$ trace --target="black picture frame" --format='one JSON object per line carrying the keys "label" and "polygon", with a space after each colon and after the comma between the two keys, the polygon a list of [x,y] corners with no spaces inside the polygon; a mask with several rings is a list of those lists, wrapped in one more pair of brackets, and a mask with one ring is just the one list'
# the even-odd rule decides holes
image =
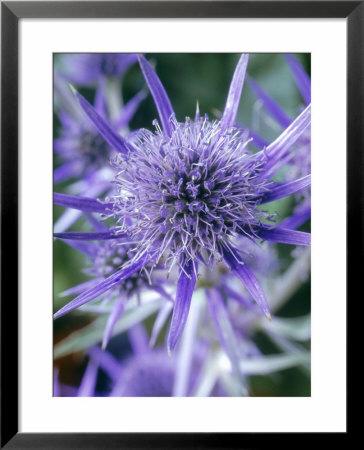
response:
{"label": "black picture frame", "polygon": [[[232,433],[137,433],[70,433],[58,434],[46,433],[34,434],[18,432],[18,302],[18,207],[18,75],[18,22],[23,18],[246,18],[346,18],[347,24],[347,234],[347,299],[352,298],[363,272],[363,264],[359,258],[363,248],[362,244],[364,209],[363,205],[364,191],[363,187],[364,159],[363,155],[364,131],[364,1],[160,1],[78,2],[1,2],[1,44],[2,48],[1,65],[1,176],[1,340],[1,448],[18,449],[87,449],[198,448],[258,448],[270,445],[279,439],[280,445],[284,445],[280,434]],[[294,433],[285,435],[286,444],[304,443],[311,438],[309,433],[298,436]],[[336,443],[349,438],[349,421],[348,432],[335,434]],[[327,439],[327,435],[315,434],[315,444],[322,438]]]}

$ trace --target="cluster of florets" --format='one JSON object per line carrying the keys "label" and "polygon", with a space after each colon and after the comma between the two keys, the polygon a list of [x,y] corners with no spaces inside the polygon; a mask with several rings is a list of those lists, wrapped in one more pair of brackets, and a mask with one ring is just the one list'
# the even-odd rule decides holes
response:
{"label": "cluster of florets", "polygon": [[108,76],[116,76],[120,74],[121,68],[121,63],[119,54],[99,54],[99,63],[100,71],[104,74]]}
{"label": "cluster of florets", "polygon": [[63,128],[62,126],[60,137],[54,141],[54,148],[63,160],[72,163],[74,174],[84,174],[100,168],[104,167],[110,158],[110,155],[112,151],[110,147],[95,129],[91,125],[88,120],[79,120],[78,122],[64,113],[61,115]]}
{"label": "cluster of florets", "polygon": [[[252,80],[253,90],[283,131],[271,144],[238,124],[237,117],[249,56],[241,55],[233,75],[221,120],[210,121],[207,115],[201,117],[198,108],[194,120],[177,121],[171,102],[153,67],[141,54],[138,58],[141,70],[156,105],[160,122],[154,121],[154,130],[140,129],[129,132],[127,125],[144,95],[141,91],[128,102],[119,114],[122,104],[120,76],[138,56],[129,54],[72,55],[73,64],[69,68],[67,80],[79,85],[96,87],[93,106],[72,86],[73,99],[64,99],[63,109],[74,114],[72,121],[65,115],[59,114],[62,130],[54,147],[65,161],[54,177],[59,181],[82,175],[80,182],[71,184],[70,194],[54,193],[55,204],[67,208],[62,229],[55,232],[55,237],[68,241],[72,247],[87,255],[89,267],[85,272],[94,278],[66,291],[64,295],[78,294],[55,313],[55,319],[98,299],[102,302],[85,310],[109,315],[71,337],[72,352],[81,342],[85,349],[94,342],[96,332],[103,351],[113,336],[127,330],[132,355],[124,348],[116,350],[122,364],[96,347],[88,350],[90,360],[77,395],[95,395],[99,368],[106,372],[114,386],[106,392],[112,396],[248,395],[249,390],[248,376],[271,372],[299,364],[307,365],[308,353],[293,342],[297,337],[290,322],[275,320],[274,314],[302,282],[302,273],[308,270],[309,253],[303,251],[287,269],[274,244],[310,246],[310,234],[296,229],[310,218],[310,204],[307,192],[310,186],[310,83],[294,65],[293,73],[300,76],[302,90],[307,94],[307,106],[294,121]],[[274,202],[294,195],[299,204],[289,216],[278,222]],[[279,349],[280,354],[265,356],[255,344],[255,331],[266,333]],[[65,231],[83,213],[94,231]],[[167,352],[149,348],[165,337]],[[273,325],[259,317],[273,318]],[[169,330],[164,332],[171,315]],[[175,264],[180,268],[170,274]],[[58,93],[65,94],[60,84]],[[262,208],[269,203],[268,212]]]}
{"label": "cluster of florets", "polygon": [[[85,270],[86,273],[95,277],[96,278],[106,278],[119,269],[129,261],[130,257],[130,252],[135,246],[130,243],[123,243],[118,240],[100,241],[94,254],[89,259],[90,267]],[[139,290],[151,283],[147,269],[147,267],[139,273],[135,273],[118,284],[115,289],[122,294],[126,294],[128,298],[133,294],[137,293]]]}
{"label": "cluster of florets", "polygon": [[68,80],[81,85],[86,85],[93,84],[100,81],[103,77],[119,77],[133,64],[137,61],[137,55],[132,53],[128,54],[112,53],[108,54],[100,53],[87,53],[83,54],[63,54],[61,60],[60,70],[68,79]]}
{"label": "cluster of florets", "polygon": [[121,374],[110,396],[155,397],[168,397],[172,396],[175,371],[175,367],[172,360],[168,357],[164,351],[156,350],[153,352],[145,353],[128,358],[125,362],[122,368]]}
{"label": "cluster of florets", "polygon": [[161,131],[156,121],[156,131],[141,130],[130,143],[132,149],[128,154],[117,157],[114,163],[117,169],[116,181],[119,193],[113,198],[115,215],[119,220],[120,229],[137,241],[136,256],[141,252],[158,250],[160,256],[168,249],[165,255],[167,262],[184,261],[200,259],[208,264],[220,253],[220,246],[226,244],[233,235],[240,234],[254,237],[254,227],[262,219],[272,219],[270,215],[259,209],[258,198],[264,194],[268,182],[260,175],[262,162],[257,160],[247,149],[248,142],[240,130],[232,127],[223,132],[219,121],[211,122],[205,117],[192,121],[187,118],[185,122],[181,123],[172,118],[173,130],[169,139]]}

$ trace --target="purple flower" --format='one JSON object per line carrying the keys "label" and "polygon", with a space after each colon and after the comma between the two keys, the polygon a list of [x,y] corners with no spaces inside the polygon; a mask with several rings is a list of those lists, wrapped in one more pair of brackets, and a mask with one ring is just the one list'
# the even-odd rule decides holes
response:
{"label": "purple flower", "polygon": [[[311,139],[310,126],[304,131],[290,151],[281,162],[282,168],[284,165],[284,176],[286,180],[293,180],[307,175],[311,173]],[[281,106],[256,82],[252,79],[248,77],[248,82],[254,94],[259,100],[264,108],[281,130],[289,126],[293,120]],[[298,60],[292,55],[286,53],[285,58],[305,105],[300,108],[301,112],[304,107],[309,105],[311,101],[311,85],[310,78]],[[308,207],[310,189],[295,194],[300,201],[302,197],[308,200],[306,204]],[[258,138],[258,145],[262,138]]]}
{"label": "purple flower", "polygon": [[[89,361],[79,386],[77,389],[62,385],[58,380],[58,369],[55,374],[54,396],[94,396],[105,395],[113,397],[172,397],[174,388],[177,367],[175,358],[169,358],[165,352],[160,348],[153,349],[149,348],[144,328],[140,326],[129,329],[128,335],[132,353],[116,357],[112,353],[103,351],[96,345],[87,351]],[[99,370],[105,373],[110,381],[102,395],[97,389],[97,379]],[[197,377],[193,376],[191,382]],[[189,389],[192,383],[189,382]]]}
{"label": "purple flower", "polygon": [[131,271],[130,275],[122,277],[104,289],[104,285],[108,282],[108,277],[118,271],[127,264],[130,258],[130,254],[135,246],[135,243],[128,241],[124,235],[116,233],[97,221],[92,216],[88,216],[89,221],[93,224],[96,230],[88,232],[73,232],[55,233],[55,237],[62,239],[72,247],[86,256],[86,263],[88,267],[83,271],[93,278],[65,291],[60,295],[65,296],[79,294],[77,303],[68,303],[55,314],[55,318],[59,317],[88,302],[91,290],[94,298],[99,298],[103,304],[108,303],[112,304],[108,319],[105,326],[102,345],[105,349],[113,333],[116,324],[123,314],[128,301],[136,297],[140,305],[141,291],[147,289],[154,290],[162,296],[168,297],[168,294],[164,291],[163,284],[167,284],[167,280],[156,278],[153,271],[153,280],[148,272],[152,268],[145,264],[139,272]]}
{"label": "purple flower", "polygon": [[130,66],[137,62],[137,55],[130,53],[86,53],[84,54],[65,54],[61,55],[61,63],[59,69],[70,82],[80,85],[87,85],[94,84],[108,77],[121,77]]}
{"label": "purple flower", "polygon": [[59,138],[55,139],[54,144],[54,149],[56,153],[63,162],[54,172],[54,182],[57,183],[72,178],[86,177],[89,176],[99,169],[104,168],[110,159],[112,151],[111,147],[106,143],[88,120],[76,120],[64,112],[60,112],[58,116],[62,125]]}
{"label": "purple flower", "polygon": [[121,374],[110,395],[113,396],[136,397],[168,397],[172,396],[175,371],[175,367],[172,360],[166,354],[163,350],[152,350],[147,353],[130,357],[122,366]]}
{"label": "purple flower", "polygon": [[[248,55],[241,55],[232,80],[221,120],[212,122],[205,116],[201,117],[198,110],[194,120],[177,121],[170,101],[156,73],[143,56],[138,57],[141,68],[158,110],[161,126],[155,121],[155,131],[139,130],[129,139],[120,138],[112,128],[80,94],[75,94],[81,106],[100,133],[118,154],[113,163],[116,170],[116,194],[107,200],[104,211],[116,219],[118,232],[124,234],[137,243],[127,264],[93,289],[70,302],[71,307],[89,300],[145,267],[163,263],[170,271],[174,265],[179,266],[176,296],[167,344],[169,352],[174,348],[185,326],[200,266],[212,270],[216,262],[223,260],[234,275],[241,280],[252,297],[267,317],[270,317],[269,307],[263,289],[244,257],[244,246],[239,247],[241,236],[258,243],[264,241],[310,246],[310,234],[275,226],[276,215],[264,211],[262,205],[310,188],[310,175],[281,184],[273,179],[291,153],[291,149],[310,125],[310,105],[283,131],[278,138],[263,150],[254,154],[248,150],[249,140],[235,123],[248,62]],[[86,199],[79,201],[79,210],[89,206]],[[67,202],[58,202],[65,207]]]}
{"label": "purple flower", "polygon": [[[305,316],[291,319],[275,317],[272,323],[258,316],[253,304],[247,308],[237,285],[231,278],[228,286],[220,285],[197,291],[180,344],[170,359],[159,346],[153,351],[148,344],[148,338],[143,326],[139,325],[129,328],[128,335],[132,350],[131,355],[123,349],[120,354],[120,341],[114,341],[113,349],[121,356],[116,358],[108,352],[103,352],[97,346],[87,350],[89,362],[83,378],[78,389],[66,388],[55,382],[55,395],[88,396],[106,395],[116,396],[239,396],[252,394],[250,375],[269,375],[281,370],[296,366],[305,373],[309,372],[310,362],[309,352],[303,343],[310,338],[310,316]],[[277,310],[282,303],[282,294],[279,289],[283,284],[291,291],[298,288],[302,270],[306,270],[309,253],[306,249],[296,262],[276,278],[272,279],[271,289],[272,311]],[[275,344],[275,349],[266,354],[261,350],[260,345],[255,339],[257,332],[262,333]],[[96,391],[96,377],[99,369],[106,373],[110,381],[102,391]],[[86,343],[87,331],[80,330],[73,339],[73,343],[80,339]],[[89,326],[89,332],[94,336],[95,324]],[[63,347],[69,352],[73,349],[67,344]]]}
{"label": "purple flower", "polygon": [[[102,169],[106,170],[113,155],[113,149],[102,137],[95,126],[89,120],[75,100],[70,88],[58,73],[54,74],[54,86],[58,108],[57,115],[61,125],[58,138],[54,139],[54,149],[62,164],[54,171],[54,182],[57,183],[72,178],[91,178],[97,171]],[[125,130],[140,104],[145,97],[145,93],[141,91],[125,104],[119,113],[117,118],[113,120],[113,127],[120,133],[126,134]],[[108,118],[108,108],[101,88],[97,88],[95,96],[95,109],[100,116]],[[108,181],[112,179],[109,174]]]}
{"label": "purple flower", "polygon": [[[61,126],[58,133],[58,137],[54,140],[54,150],[57,155],[60,165],[55,169],[53,179],[55,183],[73,180],[68,188],[71,193],[81,195],[85,193],[90,196],[98,196],[105,192],[111,193],[111,183],[114,176],[110,166],[110,161],[114,152],[113,148],[101,137],[98,131],[83,112],[73,95],[70,88],[56,71],[54,77],[55,104],[59,121]],[[120,110],[112,122],[117,132],[124,135],[128,134],[128,125],[145,96],[145,92],[141,91],[134,96]],[[59,219],[55,225],[55,231],[60,232],[70,227],[80,216],[79,211],[66,211]],[[97,87],[95,97],[95,110],[103,117],[108,118],[108,101],[105,100],[102,86]],[[121,102],[120,98],[117,103]]]}

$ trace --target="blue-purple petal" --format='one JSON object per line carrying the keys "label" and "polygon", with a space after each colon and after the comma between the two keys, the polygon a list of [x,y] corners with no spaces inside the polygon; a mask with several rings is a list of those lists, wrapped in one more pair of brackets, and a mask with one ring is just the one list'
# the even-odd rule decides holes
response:
{"label": "blue-purple petal", "polygon": [[311,244],[311,234],[306,232],[299,231],[288,229],[281,227],[277,227],[273,229],[266,228],[262,226],[259,229],[257,233],[262,239],[272,242],[287,244],[291,245],[310,246]]}
{"label": "blue-purple petal", "polygon": [[170,328],[167,341],[168,352],[171,353],[177,343],[180,336],[185,326],[188,316],[192,296],[196,282],[195,269],[193,261],[189,261],[183,268],[180,273],[177,285],[177,291]]}
{"label": "blue-purple petal", "polygon": [[54,319],[64,315],[103,294],[115,286],[122,281],[128,278],[140,270],[146,265],[150,262],[150,255],[143,255],[137,262],[121,269],[95,286],[89,289],[71,301],[58,311],[54,316]]}
{"label": "blue-purple petal", "polygon": [[129,149],[125,140],[118,134],[113,130],[106,120],[102,118],[92,105],[80,94],[74,89],[73,90],[75,95],[81,107],[95,127],[100,134],[110,146],[118,152],[125,154],[128,153]]}
{"label": "blue-purple petal", "polygon": [[139,63],[144,77],[154,100],[161,122],[164,133],[168,136],[170,136],[172,131],[170,120],[171,117],[174,113],[171,103],[167,94],[159,78],[154,70],[150,64],[145,58],[144,56],[140,55],[139,58]]}
{"label": "blue-purple petal", "polygon": [[278,199],[283,198],[303,190],[309,188],[311,184],[311,175],[306,176],[299,179],[278,185],[274,187],[267,193],[262,196],[261,204],[268,203],[274,201]]}
{"label": "blue-purple petal", "polygon": [[286,53],[285,58],[289,66],[298,88],[306,105],[311,104],[311,82],[310,78],[298,60],[292,55]]}
{"label": "blue-purple petal", "polygon": [[239,366],[239,361],[241,357],[238,345],[232,325],[222,297],[219,291],[215,289],[207,290],[207,301],[208,307],[220,344],[227,354],[231,362],[233,369],[243,388],[245,393],[245,388]]}
{"label": "blue-purple petal", "polygon": [[252,78],[248,77],[247,80],[252,90],[257,98],[261,100],[265,108],[277,122],[281,127],[285,128],[289,126],[292,121],[291,119],[279,104],[260,87]]}
{"label": "blue-purple petal", "polygon": [[249,54],[242,54],[239,60],[234,73],[230,86],[221,122],[221,127],[223,131],[234,125],[236,120],[238,110],[242,91],[244,83],[249,58]]}
{"label": "blue-purple petal", "polygon": [[252,271],[244,261],[235,249],[228,249],[225,245],[222,249],[224,258],[229,267],[232,271],[242,282],[245,286],[248,291],[266,316],[270,319],[271,317],[269,307],[263,290],[260,284]]}
{"label": "blue-purple petal", "polygon": [[60,206],[88,212],[106,213],[112,209],[112,204],[108,203],[102,203],[95,199],[86,197],[76,196],[54,192],[54,204]]}
{"label": "blue-purple petal", "polygon": [[124,311],[125,307],[125,300],[124,298],[120,298],[116,300],[112,310],[109,316],[104,330],[102,342],[102,349],[105,349],[109,341],[113,334],[114,328],[116,324],[122,315]]}
{"label": "blue-purple petal", "polygon": [[285,129],[277,139],[269,145],[266,149],[259,153],[257,157],[261,159],[267,159],[264,172],[265,176],[273,174],[275,165],[280,161],[297,141],[310,125],[311,121],[311,104],[305,108],[305,109],[290,125],[289,127]]}
{"label": "blue-purple petal", "polygon": [[68,232],[54,233],[54,237],[61,239],[68,240],[103,240],[118,239],[125,238],[126,234],[118,234],[113,230],[108,231],[104,231],[98,232],[100,231],[86,232]]}

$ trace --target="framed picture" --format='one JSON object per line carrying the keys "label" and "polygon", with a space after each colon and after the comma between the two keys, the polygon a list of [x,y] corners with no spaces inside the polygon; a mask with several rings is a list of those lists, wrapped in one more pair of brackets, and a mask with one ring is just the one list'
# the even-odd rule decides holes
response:
{"label": "framed picture", "polygon": [[226,448],[263,446],[267,439],[310,439],[311,433],[335,433],[335,438],[347,439],[347,301],[362,268],[352,256],[363,231],[363,155],[363,2],[262,2],[122,1],[118,2],[2,2],[2,167],[1,446],[7,448]]}

